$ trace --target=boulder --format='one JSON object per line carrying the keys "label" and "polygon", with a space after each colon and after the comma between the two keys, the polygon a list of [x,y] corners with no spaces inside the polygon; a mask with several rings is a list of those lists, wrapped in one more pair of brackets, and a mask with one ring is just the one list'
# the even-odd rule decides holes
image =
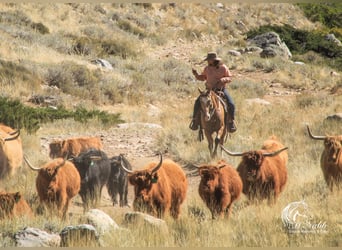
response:
{"label": "boulder", "polygon": [[284,58],[288,59],[292,57],[292,55],[286,44],[282,42],[278,34],[274,32],[268,32],[263,34],[255,36],[254,38],[248,40],[249,45],[254,45],[261,48],[263,50],[260,54],[261,57],[271,57],[280,56]]}
{"label": "boulder", "polygon": [[103,59],[95,59],[91,61],[92,63],[100,66],[106,69],[113,70],[113,66],[107,61]]}
{"label": "boulder", "polygon": [[118,229],[119,229],[119,227],[115,221],[108,215],[102,211],[98,209],[90,209],[89,211],[85,213],[84,217],[80,219],[86,221],[86,223],[91,225],[94,226],[99,234],[102,235],[113,230]]}
{"label": "boulder", "polygon": [[14,237],[15,243],[17,247],[57,247],[59,246],[61,241],[61,237],[57,234],[51,234],[39,229],[30,227],[27,227],[22,230],[15,233]]}
{"label": "boulder", "polygon": [[156,230],[164,235],[168,235],[169,231],[166,222],[163,220],[147,214],[140,212],[128,212],[127,214],[126,212],[124,219],[124,223],[127,225],[133,225],[135,226],[142,225],[150,227]]}
{"label": "boulder", "polygon": [[326,40],[336,44],[338,46],[342,46],[342,44],[340,40],[336,38],[334,34],[327,34],[325,37]]}
{"label": "boulder", "polygon": [[97,231],[94,226],[87,224],[79,224],[81,225],[72,226],[68,226],[63,229],[60,233],[61,243],[60,241],[60,246],[63,247],[93,247],[100,246],[99,239],[99,235]]}

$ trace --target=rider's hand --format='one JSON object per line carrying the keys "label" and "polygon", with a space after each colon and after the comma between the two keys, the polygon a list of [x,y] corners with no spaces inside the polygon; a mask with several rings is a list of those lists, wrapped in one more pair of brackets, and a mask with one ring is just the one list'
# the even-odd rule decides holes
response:
{"label": "rider's hand", "polygon": [[196,70],[194,69],[192,69],[192,71],[193,75],[197,76],[198,74]]}

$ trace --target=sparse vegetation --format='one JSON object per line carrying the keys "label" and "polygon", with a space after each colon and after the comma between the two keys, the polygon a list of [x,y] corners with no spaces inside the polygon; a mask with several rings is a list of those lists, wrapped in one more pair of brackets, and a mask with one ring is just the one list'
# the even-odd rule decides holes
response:
{"label": "sparse vegetation", "polygon": [[[156,123],[162,127],[145,136],[154,137],[153,150],[159,150],[184,166],[210,162],[206,141],[198,142],[197,133],[188,128],[199,87],[203,89],[205,83],[194,80],[190,68],[202,69],[204,64],[197,65],[209,51],[217,51],[233,72],[233,79],[228,88],[236,106],[237,132],[228,137],[224,146],[234,151],[243,151],[260,148],[263,141],[274,133],[289,148],[288,183],[276,204],[270,207],[265,203],[250,205],[244,196],[234,205],[231,219],[211,221],[209,211],[198,195],[198,177],[189,177],[189,189],[179,220],[165,219],[170,232],[165,236],[146,226],[124,226],[124,214],[132,209],[113,207],[109,202],[100,207],[121,226],[129,230],[119,230],[101,237],[102,247],[290,247],[338,247],[342,247],[341,206],[340,193],[330,193],[325,184],[319,165],[322,144],[309,138],[304,125],[308,122],[316,134],[341,134],[341,122],[325,122],[326,115],[341,112],[341,51],[323,40],[327,32],[341,30],[325,13],[337,19],[341,12],[340,5],[324,5],[329,11],[309,5],[303,5],[310,19],[324,24],[314,24],[304,16],[302,5],[285,4],[241,3],[219,5],[215,3],[136,4],[124,3],[56,3],[1,3],[0,24],[1,45],[0,50],[0,85],[2,89],[0,100],[0,122],[25,130],[21,134],[25,153],[31,154],[34,164],[45,163],[48,158],[42,143],[48,138],[108,132],[109,138],[115,125],[124,121],[135,123]],[[0,247],[14,246],[13,234],[27,225],[58,234],[65,226],[79,223],[81,200],[77,197],[70,210],[73,215],[65,221],[42,214],[33,219],[21,218],[0,221],[1,233]],[[247,53],[235,57],[227,52],[232,49],[244,49],[246,42],[245,37],[269,30],[277,31],[293,53],[292,61],[275,58],[262,59],[257,53]],[[314,216],[314,222],[321,221],[328,225],[327,234],[288,234],[281,221],[282,210],[289,202],[306,200]],[[0,182],[0,188],[7,191],[21,191],[35,211],[38,203],[35,187],[35,174],[23,166],[15,177]],[[27,101],[33,94],[58,96],[62,103],[55,108],[38,106]],[[117,146],[123,148],[128,143],[127,136],[135,137],[139,127],[132,126],[121,141],[110,140],[109,155],[119,153],[111,148]],[[106,69],[91,62],[94,58],[104,58],[114,69]],[[140,163],[149,158],[144,153],[128,160]],[[235,168],[241,159],[222,155]],[[270,104],[248,102],[253,98],[262,99]],[[134,151],[139,145],[132,144],[127,146]],[[294,64],[296,60],[305,61],[304,65]]]}

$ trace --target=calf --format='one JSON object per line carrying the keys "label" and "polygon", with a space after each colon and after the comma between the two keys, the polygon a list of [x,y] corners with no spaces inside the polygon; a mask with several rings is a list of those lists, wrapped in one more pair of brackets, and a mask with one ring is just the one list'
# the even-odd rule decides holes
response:
{"label": "calf", "polygon": [[94,149],[89,149],[78,156],[70,159],[75,165],[80,175],[81,179],[81,187],[79,193],[81,197],[83,202],[84,210],[87,210],[90,206],[95,208],[98,204],[101,197],[103,186],[107,184],[111,173],[111,165],[106,153],[100,150]]}
{"label": "calf", "polygon": [[179,165],[170,159],[163,161],[162,155],[160,153],[160,159],[159,163],[155,162],[148,163],[142,170],[137,170],[133,171],[126,168],[124,162],[120,165],[128,174],[129,183],[134,186],[135,198],[134,197],[133,207],[135,211],[146,212],[156,217],[163,218],[166,214],[170,214],[175,219],[179,218],[181,204],[184,202],[186,195],[188,184],[185,173]]}
{"label": "calf", "polygon": [[278,154],[287,149],[286,147],[273,152],[269,152],[266,150],[256,150],[240,153],[229,151],[222,146],[221,148],[228,154],[232,156],[242,156],[242,159],[237,168],[237,170],[243,182],[243,193],[247,195],[248,199],[253,201],[267,199],[270,205],[276,201],[286,182],[287,176],[286,167],[283,160]]}
{"label": "calf", "polygon": [[73,163],[62,158],[57,158],[47,163],[40,168],[35,167],[28,161],[27,157],[24,157],[25,161],[31,169],[38,172],[36,179],[36,187],[40,202],[51,210],[57,209],[57,214],[65,220],[70,201],[73,197],[77,195],[80,189],[80,176],[78,172]]}
{"label": "calf", "polygon": [[111,158],[110,157],[111,171],[110,176],[107,185],[108,192],[111,197],[112,197],[113,205],[118,204],[117,199],[118,194],[119,196],[119,203],[120,207],[126,206],[130,206],[128,204],[127,196],[128,192],[128,181],[127,174],[120,166],[122,162],[126,167],[128,170],[132,170],[132,166],[124,156],[120,154],[119,156],[115,156]]}
{"label": "calf", "polygon": [[50,154],[50,158],[56,158],[60,157],[65,158],[70,158],[78,156],[80,153],[85,151],[91,148],[102,150],[103,146],[100,138],[96,137],[81,137],[77,138],[71,138],[63,140],[58,140],[54,141],[49,144],[50,151],[49,156]]}
{"label": "calf", "polygon": [[226,161],[220,160],[217,164],[213,165],[203,165],[198,168],[199,174],[201,178],[198,190],[200,196],[210,210],[212,215],[212,219],[214,219],[218,216],[222,218],[225,216],[228,218],[231,210],[231,204],[239,198],[242,191],[242,181],[238,173],[232,166],[225,162]]}
{"label": "calf", "polygon": [[4,192],[0,192],[0,219],[10,218],[14,218],[20,216],[25,216],[32,217],[33,213],[31,208],[26,201],[19,192],[11,193]]}

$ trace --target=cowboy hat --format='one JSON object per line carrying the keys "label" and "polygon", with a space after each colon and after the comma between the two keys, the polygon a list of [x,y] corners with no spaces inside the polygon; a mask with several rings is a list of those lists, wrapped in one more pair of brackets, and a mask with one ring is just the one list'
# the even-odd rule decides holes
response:
{"label": "cowboy hat", "polygon": [[221,58],[217,57],[217,54],[214,52],[209,52],[206,57],[206,58],[203,59],[203,61],[212,60],[221,61]]}

